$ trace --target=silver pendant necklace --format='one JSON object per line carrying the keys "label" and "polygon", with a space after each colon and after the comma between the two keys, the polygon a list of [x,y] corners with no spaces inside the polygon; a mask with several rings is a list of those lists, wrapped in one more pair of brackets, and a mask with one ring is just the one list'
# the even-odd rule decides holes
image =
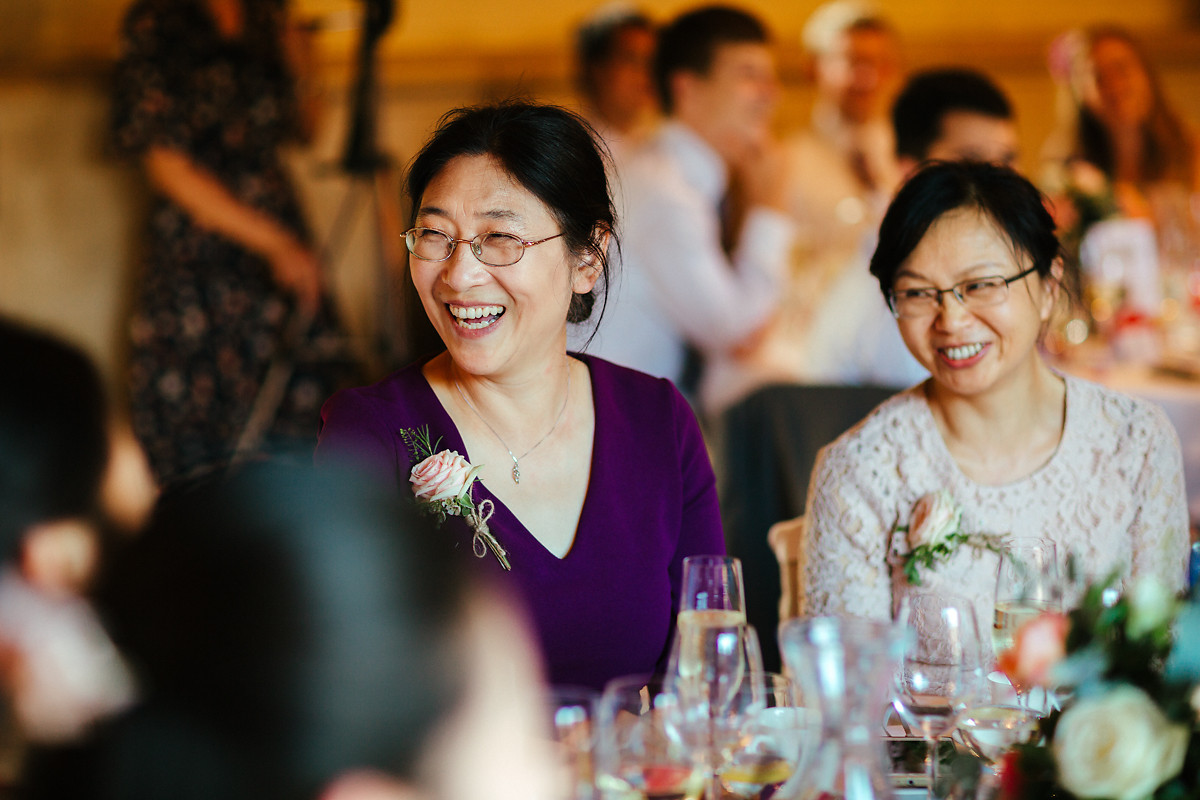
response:
{"label": "silver pendant necklace", "polygon": [[516,456],[497,432],[475,407],[466,396],[457,380],[453,380],[455,387],[463,401],[488,429],[506,450],[513,462],[511,476],[515,484],[520,484],[520,477],[519,458],[525,458],[546,440],[556,429],[564,414],[569,398],[571,379],[571,369],[568,361],[565,397],[553,425],[538,441],[520,456]]}

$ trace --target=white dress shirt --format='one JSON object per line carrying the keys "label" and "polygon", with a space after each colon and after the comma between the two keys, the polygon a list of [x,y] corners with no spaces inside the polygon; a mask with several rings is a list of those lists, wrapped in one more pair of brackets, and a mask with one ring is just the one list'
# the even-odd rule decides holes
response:
{"label": "white dress shirt", "polygon": [[618,233],[622,250],[603,320],[587,351],[627,366],[677,381],[681,378],[688,342],[708,356],[740,344],[766,322],[775,308],[785,277],[793,226],[787,215],[764,207],[750,208],[731,258],[721,247],[720,205],[728,183],[727,167],[719,155],[691,129],[676,122],[667,122],[650,142],[628,157],[622,167]]}

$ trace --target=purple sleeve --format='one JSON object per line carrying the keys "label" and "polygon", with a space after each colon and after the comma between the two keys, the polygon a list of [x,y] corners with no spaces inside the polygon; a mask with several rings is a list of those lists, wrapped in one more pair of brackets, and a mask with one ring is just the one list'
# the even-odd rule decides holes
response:
{"label": "purple sleeve", "polygon": [[[676,434],[679,448],[683,495],[681,523],[676,549],[668,568],[671,587],[671,630],[667,641],[671,642],[674,636],[675,618],[679,610],[682,581],[682,562],[685,557],[692,555],[725,554],[726,548],[718,501],[715,477],[704,440],[694,414],[687,402],[676,389],[674,393]],[[666,668],[665,654],[658,667]]]}

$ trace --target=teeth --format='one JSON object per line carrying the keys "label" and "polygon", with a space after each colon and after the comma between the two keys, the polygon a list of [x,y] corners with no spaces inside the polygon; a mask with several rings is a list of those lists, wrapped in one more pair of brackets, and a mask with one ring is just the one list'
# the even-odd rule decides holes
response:
{"label": "teeth", "polygon": [[450,305],[448,307],[452,315],[461,320],[466,320],[477,319],[483,317],[498,316],[504,312],[504,307],[496,305],[482,306],[460,306]]}
{"label": "teeth", "polygon": [[494,323],[498,317],[504,313],[505,308],[499,305],[477,306],[464,306],[448,305],[447,307],[459,326],[471,330],[476,330],[484,328]]}
{"label": "teeth", "polygon": [[950,359],[955,361],[968,359],[978,354],[985,346],[981,343],[947,348],[943,350]]}

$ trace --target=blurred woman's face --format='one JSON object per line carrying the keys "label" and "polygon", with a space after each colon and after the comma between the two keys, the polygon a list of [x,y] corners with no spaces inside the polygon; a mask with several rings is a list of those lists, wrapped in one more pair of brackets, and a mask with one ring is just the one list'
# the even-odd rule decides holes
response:
{"label": "blurred woman's face", "polygon": [[[1037,344],[1041,329],[1052,313],[1055,296],[1054,288],[1034,273],[1010,283],[1007,299],[996,305],[968,310],[952,293],[942,294],[940,306],[924,317],[898,319],[899,330],[910,352],[931,374],[939,387],[961,396],[976,396],[1000,387],[1036,368],[1038,361]],[[974,208],[961,208],[948,212],[936,220],[901,268],[894,281],[895,291],[924,288],[947,289],[970,279],[996,276],[1010,278],[1030,267],[1030,257],[1017,254],[1007,236],[986,216]]]}
{"label": "blurred woman's face", "polygon": [[[436,262],[410,257],[410,272],[424,308],[457,367],[473,375],[496,377],[544,367],[546,359],[566,353],[566,317],[573,292],[589,292],[599,273],[570,253],[562,237],[526,248],[518,263],[499,267],[485,265],[476,258],[468,244],[460,242],[447,260]],[[563,233],[549,209],[489,155],[470,155],[453,158],[429,184],[420,199],[415,226],[439,230],[456,239],[470,239],[489,232],[510,233],[526,241],[537,241]]]}
{"label": "blurred woman's face", "polygon": [[654,34],[648,30],[632,27],[621,31],[617,36],[612,54],[596,71],[595,84],[597,103],[601,111],[612,114],[622,120],[635,120],[653,110],[656,104],[652,79],[652,65],[655,43]]}
{"label": "blurred woman's face", "polygon": [[1128,43],[1116,37],[1101,37],[1094,42],[1090,52],[1093,84],[1086,99],[1093,112],[1111,124],[1137,125],[1145,122],[1151,113],[1153,105],[1153,93],[1150,78],[1138,55]]}

